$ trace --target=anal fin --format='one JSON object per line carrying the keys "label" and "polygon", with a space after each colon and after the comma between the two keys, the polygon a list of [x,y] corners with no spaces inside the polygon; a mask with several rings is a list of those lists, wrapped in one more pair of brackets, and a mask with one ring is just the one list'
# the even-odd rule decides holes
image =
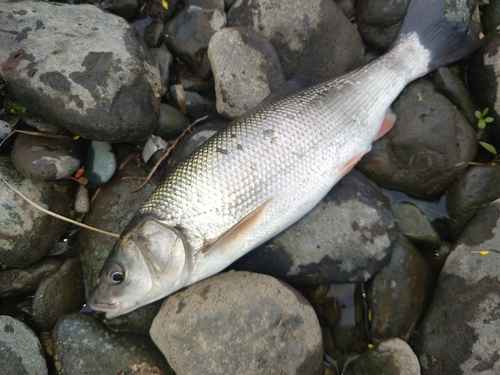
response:
{"label": "anal fin", "polygon": [[386,113],[383,120],[375,139],[376,140],[380,139],[383,136],[392,128],[395,122],[397,117],[391,109],[389,108]]}
{"label": "anal fin", "polygon": [[364,152],[360,152],[353,157],[345,164],[344,165],[339,172],[338,179],[339,180],[347,174],[357,163],[362,157],[365,153]]}

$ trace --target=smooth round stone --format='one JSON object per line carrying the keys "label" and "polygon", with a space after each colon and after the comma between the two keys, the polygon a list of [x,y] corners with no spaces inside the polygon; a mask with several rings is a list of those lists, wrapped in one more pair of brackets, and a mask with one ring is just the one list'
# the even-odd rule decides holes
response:
{"label": "smooth round stone", "polygon": [[109,181],[115,172],[117,165],[116,159],[113,148],[110,144],[106,142],[92,141],[87,151],[87,154],[85,162],[85,171],[83,176],[87,178],[89,187],[96,187],[104,184]]}
{"label": "smooth round stone", "polygon": [[383,137],[373,143],[372,150],[364,156],[357,166],[362,173],[379,185],[401,191],[418,198],[430,200],[443,194],[452,181],[467,167],[467,162],[472,161],[476,153],[478,143],[475,132],[468,122],[453,105],[441,94],[436,92],[431,82],[424,78],[409,84],[392,106],[397,118],[393,128]]}
{"label": "smooth round stone", "polygon": [[150,332],[152,339],[165,356],[176,373],[181,374],[197,374],[201,372],[213,374],[258,374],[281,373],[302,375],[315,374],[322,374],[323,349],[319,323],[312,307],[302,295],[286,284],[269,276],[244,272],[232,272],[221,274],[193,285],[184,290],[169,297],[164,303],[153,323]]}
{"label": "smooth round stone", "polygon": [[346,375],[362,375],[373,374],[396,375],[420,375],[420,366],[417,358],[408,344],[402,340],[397,338],[393,338],[383,342],[373,349],[369,349],[364,352],[356,359],[349,364],[343,373]]}
{"label": "smooth round stone", "polygon": [[401,202],[393,206],[392,207],[396,221],[401,232],[407,239],[416,244],[419,244],[435,248],[439,248],[441,244],[440,238],[425,215],[420,211],[418,207],[411,203]]}
{"label": "smooth round stone", "polygon": [[0,121],[0,140],[2,140],[6,138],[12,131],[12,127],[11,126],[7,121],[1,120]]}
{"label": "smooth round stone", "polygon": [[53,122],[33,113],[28,111],[23,114],[22,119],[27,125],[36,129],[41,132],[53,134],[65,134],[69,132],[66,129],[57,123]]}
{"label": "smooth round stone", "polygon": [[[0,263],[17,267],[25,267],[36,262],[50,249],[65,230],[68,224],[65,222],[43,213],[31,206],[0,181]],[[72,197],[74,193],[74,184],[69,181],[47,182],[34,182],[25,178],[15,170],[8,157],[0,156],[0,176],[37,204],[63,216],[68,216],[72,203]]]}
{"label": "smooth round stone", "polygon": [[43,351],[40,342],[34,332],[30,329],[22,322],[9,316],[2,315],[0,318],[0,355],[1,373],[8,375],[23,375],[28,374],[47,375],[48,373]]}
{"label": "smooth round stone", "polygon": [[383,340],[398,337],[405,341],[409,341],[418,325],[421,321],[431,301],[435,283],[434,277],[428,265],[415,247],[405,238],[400,237],[395,247],[390,261],[370,282],[368,290],[368,300],[373,312],[373,317],[371,323],[371,336],[377,340]]}
{"label": "smooth round stone", "polygon": [[85,149],[85,142],[81,140],[62,139],[42,137],[25,134],[19,134],[15,141],[11,155],[13,165],[23,176],[34,181],[53,181],[70,177],[80,166],[83,160]]}
{"label": "smooth round stone", "polygon": [[183,115],[181,111],[175,107],[165,103],[161,103],[160,107],[159,128],[155,133],[157,135],[166,140],[172,140],[178,137],[182,132],[189,124],[189,121],[187,117]]}
{"label": "smooth round stone", "polygon": [[38,326],[46,330],[51,330],[55,324],[58,318],[72,312],[79,311],[83,305],[85,300],[84,295],[83,274],[80,262],[78,258],[70,258],[55,272],[43,280],[38,287],[33,299],[33,319]]}
{"label": "smooth round stone", "polygon": [[459,375],[479,375],[500,373],[499,339],[500,335],[500,259],[498,251],[500,247],[500,200],[496,200],[480,212],[467,226],[457,241],[440,274],[432,303],[418,332],[413,346],[422,368],[422,375],[454,374]]}
{"label": "smooth round stone", "polygon": [[236,264],[239,269],[268,274],[291,283],[307,284],[365,282],[386,264],[391,254],[391,248],[397,237],[397,228],[387,199],[373,183],[356,171],[351,171],[326,195],[318,205],[297,222],[263,245],[252,251]]}
{"label": "smooth round stone", "polygon": [[75,313],[63,317],[58,321],[53,331],[52,340],[55,367],[60,374],[82,375],[93,374],[118,374],[122,371],[126,375],[131,375],[135,373],[130,367],[144,362],[157,367],[166,375],[173,375],[165,359],[147,336],[128,333],[115,333],[88,315]]}
{"label": "smooth round stone", "polygon": [[82,185],[78,185],[75,200],[74,207],[76,212],[82,214],[84,214],[88,212],[90,208],[89,193],[89,192],[86,186]]}
{"label": "smooth round stone", "polygon": [[176,91],[174,87],[171,87],[168,95],[170,103],[174,104],[182,110],[184,107],[186,111],[185,115],[189,118],[190,121],[194,121],[206,116],[218,116],[218,114],[215,101],[209,99],[195,92],[187,91],[183,91],[181,95]]}
{"label": "smooth round stone", "polygon": [[[169,86],[170,67],[172,66],[174,59],[172,54],[165,48],[151,48],[150,50],[158,66],[160,74],[160,80],[162,88],[161,92],[161,96],[165,95],[168,90]],[[160,105],[160,118],[161,116],[161,108],[164,104],[162,102]],[[160,121],[161,124],[161,118]]]}
{"label": "smooth round stone", "polygon": [[208,49],[208,56],[214,76],[217,108],[218,113],[225,117],[235,119],[262,101],[267,96],[285,83],[284,75],[278,55],[272,45],[260,34],[250,29],[239,27],[223,28],[215,34],[210,41]]}
{"label": "smooth round stone", "polygon": [[0,297],[12,297],[24,295],[34,294],[39,284],[44,278],[58,270],[63,263],[59,260],[48,258],[33,264],[25,268],[9,268],[0,272]]}
{"label": "smooth round stone", "polygon": [[335,0],[336,3],[342,11],[347,18],[350,19],[354,16],[355,12],[355,1],[353,0]]}
{"label": "smooth round stone", "polygon": [[152,48],[159,47],[163,42],[162,34],[164,27],[163,19],[154,19],[152,23],[144,29],[144,40],[148,47]]}

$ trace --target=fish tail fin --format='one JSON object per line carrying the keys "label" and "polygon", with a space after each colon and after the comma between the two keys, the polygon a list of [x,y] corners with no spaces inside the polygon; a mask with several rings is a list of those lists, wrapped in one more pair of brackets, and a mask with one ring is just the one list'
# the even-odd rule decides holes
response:
{"label": "fish tail fin", "polygon": [[465,1],[457,1],[453,4],[444,0],[411,0],[402,26],[399,32],[398,38],[398,42],[403,40],[412,34],[416,34],[422,47],[428,51],[430,56],[428,68],[429,72],[441,66],[458,60],[464,57],[476,49],[480,44],[480,40],[469,30],[470,16],[469,10]]}

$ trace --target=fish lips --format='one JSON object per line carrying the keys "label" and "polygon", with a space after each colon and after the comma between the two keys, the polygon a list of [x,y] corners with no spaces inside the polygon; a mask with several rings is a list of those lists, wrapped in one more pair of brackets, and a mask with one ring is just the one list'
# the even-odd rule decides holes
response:
{"label": "fish lips", "polygon": [[100,302],[95,299],[95,294],[94,290],[89,296],[87,302],[88,305],[92,310],[106,313],[106,318],[111,319],[120,315],[121,303],[112,303]]}

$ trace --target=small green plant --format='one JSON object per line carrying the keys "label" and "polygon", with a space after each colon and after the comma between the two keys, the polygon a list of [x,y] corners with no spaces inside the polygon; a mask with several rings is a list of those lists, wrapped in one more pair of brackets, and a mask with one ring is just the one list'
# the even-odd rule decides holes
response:
{"label": "small green plant", "polygon": [[18,103],[14,103],[13,105],[12,103],[11,111],[10,109],[11,114],[15,114],[24,113],[27,111],[26,107]]}
{"label": "small green plant", "polygon": [[483,0],[484,3],[489,5],[490,4],[490,0]]}
{"label": "small green plant", "polygon": [[478,110],[476,111],[475,112],[475,116],[478,120],[478,121],[477,125],[479,129],[483,129],[485,128],[487,123],[491,123],[495,120],[491,117],[486,117],[487,113],[488,115],[489,107],[486,107],[482,112]]}

